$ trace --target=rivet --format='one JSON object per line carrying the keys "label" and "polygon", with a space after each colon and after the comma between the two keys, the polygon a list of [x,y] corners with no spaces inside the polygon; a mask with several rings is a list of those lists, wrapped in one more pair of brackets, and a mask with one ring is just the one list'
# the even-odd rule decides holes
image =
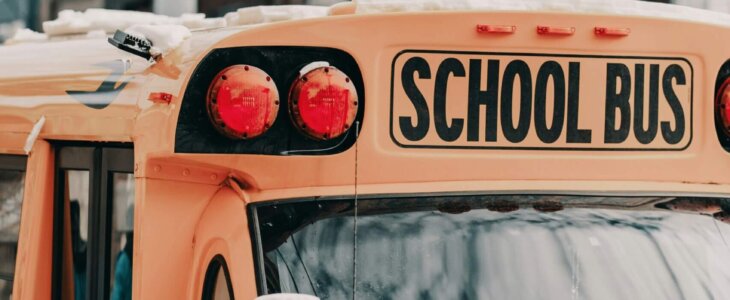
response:
{"label": "rivet", "polygon": [[213,174],[210,176],[211,180],[217,180],[218,177],[217,174]]}
{"label": "rivet", "polygon": [[190,174],[190,170],[186,168],[187,169],[184,169],[182,174],[185,176],[191,175]]}
{"label": "rivet", "polygon": [[156,173],[157,172],[161,171],[161,166],[157,165],[155,165],[154,167],[153,165],[153,169]]}

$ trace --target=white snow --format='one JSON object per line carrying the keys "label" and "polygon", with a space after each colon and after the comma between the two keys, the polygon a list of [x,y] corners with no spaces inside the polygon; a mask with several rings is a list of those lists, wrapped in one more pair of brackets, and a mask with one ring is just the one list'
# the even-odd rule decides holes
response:
{"label": "white snow", "polygon": [[675,4],[689,6],[699,8],[727,13],[730,13],[730,1],[724,0],[674,0],[673,3]]}
{"label": "white snow", "polygon": [[190,29],[201,29],[212,28],[225,27],[227,24],[225,18],[206,18],[204,13],[198,13],[196,14],[183,14],[180,18],[181,24],[186,27]]}
{"label": "white snow", "polygon": [[544,11],[590,13],[654,17],[707,23],[721,25],[730,26],[730,15],[706,10],[668,4],[638,1],[634,0],[552,0],[548,1],[542,0],[357,0],[356,5],[356,14],[370,14],[381,13],[456,10],[463,11]]}
{"label": "white snow", "polygon": [[30,154],[31,151],[33,146],[39,135],[41,130],[45,124],[46,120],[45,116],[42,115],[39,119],[34,125],[31,131],[26,139],[26,142],[23,149],[26,154]]}
{"label": "white snow", "polygon": [[168,53],[181,45],[185,40],[191,36],[191,32],[187,27],[180,25],[134,25],[124,30],[126,33],[150,40],[152,47],[150,51],[153,56],[163,55]]}
{"label": "white snow", "polygon": [[[630,0],[445,0],[358,0],[353,3],[357,14],[375,14],[405,12],[438,11],[530,11],[589,13],[654,17],[730,26],[730,15],[722,13],[676,5]],[[85,34],[89,37],[101,37],[100,32],[88,33],[92,31],[102,31],[109,35],[118,29],[128,28],[134,25],[181,25],[190,29],[205,29],[229,26],[250,25],[309,18],[324,17],[328,15],[330,7],[305,5],[282,5],[278,6],[259,6],[242,8],[227,14],[222,18],[206,18],[204,14],[184,14],[179,17],[172,17],[145,12],[124,11],[100,9],[89,9],[83,12],[68,10],[60,11],[58,19],[42,23],[46,38],[60,35]],[[44,40],[43,36],[24,31],[19,34],[15,41]],[[685,2],[698,0],[680,0]]]}
{"label": "white snow", "polygon": [[84,34],[96,30],[102,30],[108,34],[112,34],[118,29],[127,28],[134,25],[181,25],[191,29],[204,29],[224,27],[230,25],[246,25],[326,16],[329,8],[324,6],[290,5],[280,6],[259,6],[242,8],[235,12],[228,13],[224,18],[206,18],[204,14],[184,14],[179,17],[172,17],[145,12],[99,9],[88,9],[84,12],[69,10],[60,11],[57,20],[43,22],[43,30],[49,36]]}
{"label": "white snow", "polygon": [[125,28],[135,24],[174,24],[176,19],[170,17],[152,14],[147,12],[125,11],[98,9],[89,9],[84,12],[65,10],[59,12],[59,17],[55,20],[43,22],[43,28],[45,33],[51,36],[69,34],[77,34],[86,33],[93,30],[103,30],[108,33],[113,33],[115,30]]}
{"label": "white snow", "polygon": [[108,37],[107,33],[103,30],[93,30],[86,33],[86,38],[106,38]]}
{"label": "white snow", "polygon": [[6,41],[7,44],[12,44],[24,42],[46,41],[49,37],[47,35],[42,33],[36,32],[30,29],[25,28],[21,29],[18,29],[13,36],[13,37]]}
{"label": "white snow", "polygon": [[241,8],[234,12],[229,13],[224,16],[229,26],[258,24],[265,23],[300,19],[322,17],[327,16],[329,7],[321,6],[295,5],[280,5],[278,6],[260,6]]}
{"label": "white snow", "polygon": [[59,17],[55,20],[43,22],[43,28],[45,33],[50,36],[74,34],[85,34],[94,30],[102,30],[110,35],[118,29],[123,29],[135,25],[182,25],[191,29],[221,27],[227,26],[223,18],[205,18],[205,14],[185,14],[180,17],[172,17],[145,12],[98,9],[88,9],[83,12],[68,10],[64,10],[59,13]]}

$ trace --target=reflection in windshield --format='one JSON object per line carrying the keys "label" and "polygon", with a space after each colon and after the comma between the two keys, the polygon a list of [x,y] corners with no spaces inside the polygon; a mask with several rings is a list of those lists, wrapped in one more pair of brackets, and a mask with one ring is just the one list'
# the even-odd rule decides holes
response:
{"label": "reflection in windshield", "polygon": [[[383,214],[365,214],[358,217],[357,256],[357,299],[706,299],[730,299],[730,252],[725,240],[730,238],[729,225],[706,216],[655,210],[629,210],[567,207],[561,211],[545,213],[528,208],[510,212],[497,212],[484,209],[474,209],[458,213],[433,210],[405,211]],[[340,214],[317,220],[281,213],[287,205],[280,205],[275,209],[260,208],[265,259],[268,292],[292,292],[315,294],[323,299],[339,299],[352,298],[353,261],[353,217],[348,214]],[[284,220],[302,221],[297,229]],[[305,205],[299,203],[298,211],[306,211]],[[273,233],[288,231],[284,238]],[[280,242],[265,241],[280,238]]]}

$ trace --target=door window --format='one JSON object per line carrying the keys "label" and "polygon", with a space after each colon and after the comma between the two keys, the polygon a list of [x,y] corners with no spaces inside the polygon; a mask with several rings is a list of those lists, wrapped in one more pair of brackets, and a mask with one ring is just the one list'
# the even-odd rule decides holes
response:
{"label": "door window", "polygon": [[26,157],[22,156],[4,155],[0,155],[0,299],[10,299],[12,296],[12,292],[17,251],[21,213],[21,207],[23,199]]}
{"label": "door window", "polygon": [[72,299],[76,300],[97,299],[131,299],[134,199],[133,153],[132,148],[106,148],[90,146],[88,147],[59,147],[57,154],[57,165],[56,216],[54,238],[54,266],[53,291],[54,299]]}

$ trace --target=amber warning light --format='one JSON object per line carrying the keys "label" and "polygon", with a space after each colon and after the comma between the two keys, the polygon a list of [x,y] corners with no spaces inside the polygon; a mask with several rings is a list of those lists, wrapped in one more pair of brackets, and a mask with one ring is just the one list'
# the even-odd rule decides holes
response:
{"label": "amber warning light", "polygon": [[247,139],[256,137],[262,134],[272,126],[276,118],[279,106],[279,95],[275,84],[270,76],[265,72],[257,67],[246,65],[234,65],[223,70],[215,77],[207,93],[207,111],[214,126],[219,132],[232,139]]}

